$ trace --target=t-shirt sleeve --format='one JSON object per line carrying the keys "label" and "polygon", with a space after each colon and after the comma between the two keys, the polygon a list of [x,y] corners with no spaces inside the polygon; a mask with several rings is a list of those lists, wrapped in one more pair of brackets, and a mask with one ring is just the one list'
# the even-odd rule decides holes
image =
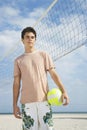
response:
{"label": "t-shirt sleeve", "polygon": [[51,57],[48,53],[46,53],[45,60],[45,65],[46,71],[50,71],[48,70],[55,68],[55,66]]}
{"label": "t-shirt sleeve", "polygon": [[14,62],[14,77],[17,76],[21,75],[20,69],[18,63],[16,59]]}

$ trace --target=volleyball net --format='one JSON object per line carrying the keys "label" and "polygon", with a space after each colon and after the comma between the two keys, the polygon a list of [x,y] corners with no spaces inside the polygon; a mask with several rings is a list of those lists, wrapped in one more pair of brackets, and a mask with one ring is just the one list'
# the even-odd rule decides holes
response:
{"label": "volleyball net", "polygon": [[87,13],[86,9],[87,1],[83,0],[69,0],[71,1],[66,0],[64,3],[64,0],[57,0],[55,5],[51,7],[52,8],[48,11],[47,9],[41,18],[36,22],[35,27],[38,33],[37,47],[43,50],[43,49],[48,51],[53,58],[55,60],[56,60],[61,57],[69,53],[87,43]]}

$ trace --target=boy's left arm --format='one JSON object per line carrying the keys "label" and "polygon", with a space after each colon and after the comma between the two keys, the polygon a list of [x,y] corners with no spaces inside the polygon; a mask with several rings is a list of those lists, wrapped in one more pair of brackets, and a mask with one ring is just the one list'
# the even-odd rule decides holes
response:
{"label": "boy's left arm", "polygon": [[[63,105],[68,105],[69,104],[69,98],[67,93],[57,73],[56,73],[55,69],[50,69],[49,72],[52,78],[58,87],[60,88],[61,91],[62,91],[62,101],[63,101]],[[64,100],[65,99],[65,100]],[[65,102],[64,102],[65,101]]]}

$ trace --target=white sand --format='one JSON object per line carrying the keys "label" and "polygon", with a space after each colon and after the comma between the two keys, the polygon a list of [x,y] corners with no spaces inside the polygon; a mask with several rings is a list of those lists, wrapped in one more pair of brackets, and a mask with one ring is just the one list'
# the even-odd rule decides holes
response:
{"label": "white sand", "polygon": [[[87,130],[87,114],[53,114],[54,124],[54,126],[55,130]],[[21,127],[21,123],[22,123],[21,119],[17,119],[12,115],[0,115],[0,130],[22,130]]]}

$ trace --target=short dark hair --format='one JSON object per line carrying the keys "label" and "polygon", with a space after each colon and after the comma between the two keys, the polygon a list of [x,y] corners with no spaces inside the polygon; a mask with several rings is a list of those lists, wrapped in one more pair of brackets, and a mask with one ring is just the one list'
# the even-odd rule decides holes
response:
{"label": "short dark hair", "polygon": [[32,32],[35,36],[36,39],[36,32],[34,28],[32,27],[27,27],[23,29],[21,33],[21,38],[24,39],[24,36],[26,32]]}

